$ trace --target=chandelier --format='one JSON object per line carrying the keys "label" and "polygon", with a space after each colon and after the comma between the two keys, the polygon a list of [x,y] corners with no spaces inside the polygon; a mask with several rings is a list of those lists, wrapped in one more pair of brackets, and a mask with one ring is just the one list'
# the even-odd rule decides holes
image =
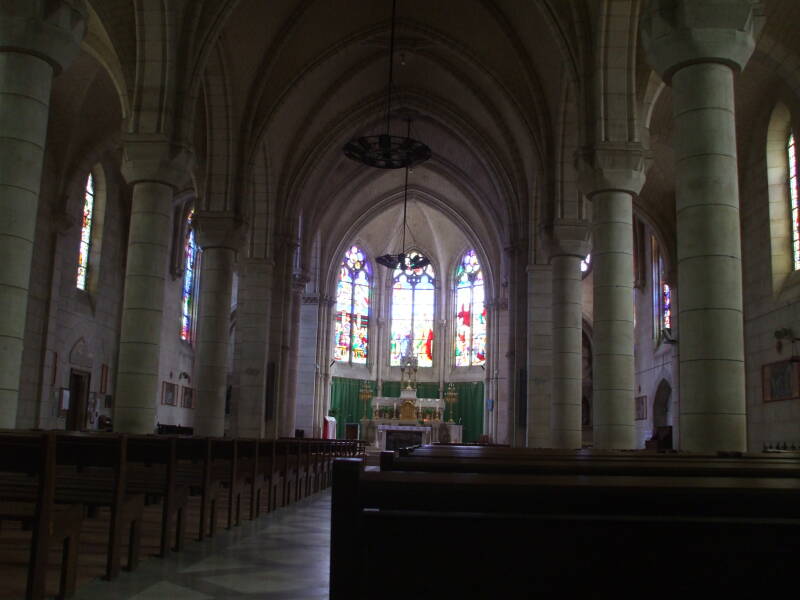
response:
{"label": "chandelier", "polygon": [[391,135],[390,127],[393,74],[393,62],[395,34],[396,0],[392,0],[392,8],[391,27],[389,51],[389,72],[386,105],[386,134],[365,136],[352,139],[343,148],[344,154],[349,158],[371,167],[389,169],[407,168],[421,163],[431,158],[431,149],[422,142],[410,137],[410,126],[408,134],[404,137]]}

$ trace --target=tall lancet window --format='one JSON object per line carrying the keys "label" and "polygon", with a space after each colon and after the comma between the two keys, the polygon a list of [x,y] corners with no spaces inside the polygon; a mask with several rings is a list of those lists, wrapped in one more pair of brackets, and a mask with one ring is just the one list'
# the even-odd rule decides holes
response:
{"label": "tall lancet window", "polygon": [[[430,264],[423,268],[412,269],[408,267],[395,269],[393,283],[390,361],[390,366],[400,366],[404,355],[411,354],[417,358],[419,367],[431,367],[433,363],[433,355],[435,291],[435,276],[433,268]],[[417,251],[409,252],[409,258],[420,255]]]}
{"label": "tall lancet window", "polygon": [[654,319],[654,337],[657,341],[661,339],[663,330],[671,330],[672,326],[673,309],[672,304],[672,291],[671,286],[667,283],[666,278],[664,259],[661,253],[659,245],[655,237],[651,235],[652,273],[653,301]]}
{"label": "tall lancet window", "polygon": [[475,250],[469,250],[462,258],[456,272],[455,279],[455,308],[456,314],[455,349],[455,366],[460,367],[477,366],[485,364],[486,332],[486,309],[484,299],[484,283],[482,270]]}
{"label": "tall lancet window", "polygon": [[181,325],[180,338],[186,342],[193,343],[194,339],[197,287],[198,248],[196,243],[195,232],[193,224],[194,209],[188,213],[185,233],[183,267],[183,280],[181,306]]}
{"label": "tall lancet window", "polygon": [[91,247],[93,218],[95,197],[95,189],[93,176],[90,172],[85,184],[82,222],[76,285],[79,290],[86,290],[89,261]]}
{"label": "tall lancet window", "polygon": [[335,333],[336,345],[334,351],[334,360],[366,365],[368,354],[368,346],[371,270],[364,253],[358,246],[354,245],[346,252],[340,267],[337,294]]}
{"label": "tall lancet window", "polygon": [[800,270],[800,208],[798,204],[797,152],[794,134],[790,133],[788,137],[787,144],[789,189],[791,216],[792,249],[793,263],[793,270]]}

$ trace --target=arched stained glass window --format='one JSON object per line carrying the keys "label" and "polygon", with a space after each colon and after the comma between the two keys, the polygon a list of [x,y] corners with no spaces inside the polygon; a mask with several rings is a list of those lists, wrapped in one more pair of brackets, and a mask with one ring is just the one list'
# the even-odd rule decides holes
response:
{"label": "arched stained glass window", "polygon": [[482,270],[475,250],[469,250],[463,257],[457,269],[455,278],[456,292],[455,310],[456,314],[455,349],[455,366],[476,366],[485,364],[486,340],[486,309],[484,299],[484,283]]}
{"label": "arched stained glass window", "polygon": [[80,243],[76,284],[78,289],[82,290],[86,290],[87,284],[87,278],[91,246],[95,191],[93,174],[89,173],[86,182],[84,193],[84,201]]}
{"label": "arched stained glass window", "polygon": [[181,304],[181,339],[191,344],[194,340],[194,331],[196,308],[196,303],[198,252],[193,224],[194,212],[193,209],[188,213],[184,246],[182,299]]}
{"label": "arched stained glass window", "polygon": [[663,330],[671,330],[672,326],[672,293],[671,286],[666,282],[664,258],[661,253],[660,248],[655,236],[651,236],[652,272],[653,299],[654,321],[654,339],[661,340]]}
{"label": "arched stained glass window", "polygon": [[797,151],[794,134],[790,132],[787,142],[788,168],[788,180],[790,201],[791,217],[792,250],[793,262],[793,270],[800,270],[800,208],[798,202],[797,154]]}
{"label": "arched stained glass window", "polygon": [[348,361],[354,364],[363,364],[367,363],[368,349],[369,317],[371,270],[363,251],[354,244],[346,253],[340,267],[337,291],[335,333],[336,345],[334,351],[334,360]]}
{"label": "arched stained glass window", "polygon": [[[408,354],[417,357],[419,367],[431,367],[433,363],[433,355],[435,291],[435,276],[433,267],[429,264],[423,268],[412,269],[408,267],[395,269],[393,276],[390,366],[400,366],[404,355]],[[421,254],[413,250],[408,256],[406,266],[409,259]]]}

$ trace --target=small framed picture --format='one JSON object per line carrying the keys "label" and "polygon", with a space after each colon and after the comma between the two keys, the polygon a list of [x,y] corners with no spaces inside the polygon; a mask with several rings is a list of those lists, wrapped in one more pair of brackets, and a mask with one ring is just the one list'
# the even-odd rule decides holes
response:
{"label": "small framed picture", "polygon": [[635,420],[647,420],[647,396],[645,395],[643,396],[639,396],[635,398]]}
{"label": "small framed picture", "polygon": [[163,381],[161,404],[171,406],[177,406],[177,384],[171,383],[172,382]]}
{"label": "small framed picture", "polygon": [[181,407],[191,409],[194,407],[193,404],[194,392],[193,388],[182,386]]}
{"label": "small framed picture", "polygon": [[800,358],[795,357],[791,359],[768,364],[762,366],[762,396],[763,402],[770,402],[795,399],[800,398],[800,362]]}

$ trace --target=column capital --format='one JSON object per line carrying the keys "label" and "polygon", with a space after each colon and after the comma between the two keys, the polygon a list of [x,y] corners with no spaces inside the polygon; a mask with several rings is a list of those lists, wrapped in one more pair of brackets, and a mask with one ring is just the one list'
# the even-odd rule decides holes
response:
{"label": "column capital", "polygon": [[80,43],[85,35],[87,27],[88,13],[84,0],[65,0],[47,2],[30,0],[6,0],[0,7],[0,51],[24,53],[39,57],[52,65],[55,75],[75,59],[80,51]]}
{"label": "column capital", "polygon": [[215,248],[228,249],[236,251],[242,246],[245,238],[245,230],[242,220],[234,214],[229,212],[203,211],[196,211],[193,219],[198,245],[204,250]]}
{"label": "column capital", "polygon": [[194,155],[191,149],[186,145],[174,142],[161,135],[128,134],[123,137],[123,157],[121,171],[127,182],[132,185],[136,183],[149,182],[161,183],[179,189],[187,184],[190,180],[190,172],[194,162]]}
{"label": "column capital", "polygon": [[640,144],[626,143],[604,143],[594,147],[587,147],[577,151],[577,167],[579,174],[579,185],[583,194],[590,198],[594,194],[611,191],[620,191],[634,195],[638,194],[644,184],[646,165],[649,154]]}
{"label": "column capital", "polygon": [[683,67],[691,64],[711,62],[724,63],[736,72],[741,71],[748,61],[755,47],[755,36],[764,22],[763,7],[759,0],[651,0],[640,16],[642,42],[650,63],[666,83],[670,82],[673,74]]}
{"label": "column capital", "polygon": [[591,226],[589,222],[584,220],[566,219],[556,219],[553,228],[553,240],[551,254],[551,258],[557,256],[572,256],[584,259],[590,251],[591,247],[589,240]]}

